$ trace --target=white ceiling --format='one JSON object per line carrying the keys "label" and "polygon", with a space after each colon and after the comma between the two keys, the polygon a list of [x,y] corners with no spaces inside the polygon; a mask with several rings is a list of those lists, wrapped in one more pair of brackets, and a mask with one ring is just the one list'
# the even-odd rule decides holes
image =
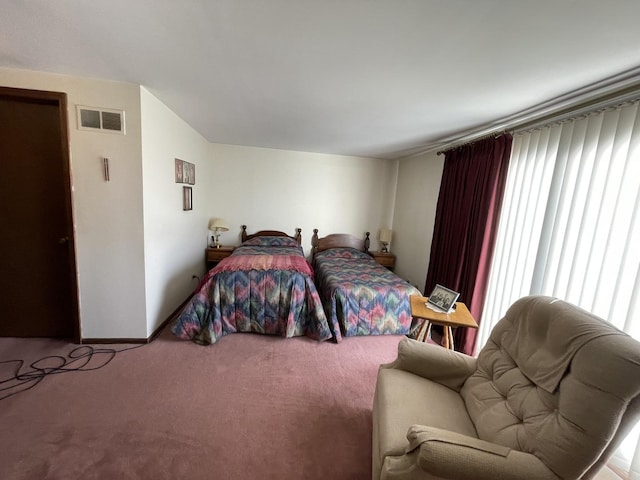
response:
{"label": "white ceiling", "polygon": [[640,1],[632,0],[195,0],[0,0],[0,66],[110,79],[143,85],[211,142],[314,152],[395,158],[433,146],[459,132],[468,131],[576,89],[640,66]]}

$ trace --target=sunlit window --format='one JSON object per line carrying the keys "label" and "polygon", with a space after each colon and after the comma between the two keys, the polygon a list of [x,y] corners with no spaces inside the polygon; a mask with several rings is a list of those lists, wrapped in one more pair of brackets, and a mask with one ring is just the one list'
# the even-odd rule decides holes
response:
{"label": "sunlit window", "polygon": [[[640,311],[638,297],[640,286],[640,126],[638,101],[514,136],[513,148],[487,296],[478,337],[478,352],[488,338],[490,331],[514,301],[526,295],[540,294],[558,297],[592,312],[640,341]],[[640,453],[637,430],[629,437],[614,459],[625,470],[631,470],[629,479],[640,479]]]}

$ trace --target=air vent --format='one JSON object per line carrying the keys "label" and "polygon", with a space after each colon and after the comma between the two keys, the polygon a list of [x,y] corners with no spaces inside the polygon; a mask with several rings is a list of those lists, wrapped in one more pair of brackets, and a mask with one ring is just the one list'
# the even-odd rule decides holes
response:
{"label": "air vent", "polygon": [[81,106],[77,106],[78,129],[83,130],[90,130],[111,133],[125,134],[124,111],[120,110]]}

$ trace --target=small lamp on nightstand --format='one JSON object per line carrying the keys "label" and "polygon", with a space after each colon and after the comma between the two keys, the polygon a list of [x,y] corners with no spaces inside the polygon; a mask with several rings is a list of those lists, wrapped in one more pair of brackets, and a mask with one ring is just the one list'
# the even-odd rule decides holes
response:
{"label": "small lamp on nightstand", "polygon": [[379,234],[379,240],[382,245],[380,252],[385,253],[389,253],[388,246],[391,241],[392,237],[392,230],[384,228],[381,228]]}
{"label": "small lamp on nightstand", "polygon": [[208,229],[215,233],[211,236],[213,243],[213,248],[220,248],[219,237],[221,231],[228,231],[229,229],[227,225],[226,221],[220,218],[211,218],[208,225]]}

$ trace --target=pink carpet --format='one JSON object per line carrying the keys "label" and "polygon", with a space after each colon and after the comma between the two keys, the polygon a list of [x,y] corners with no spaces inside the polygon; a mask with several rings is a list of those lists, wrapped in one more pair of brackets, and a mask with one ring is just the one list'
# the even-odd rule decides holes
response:
{"label": "pink carpet", "polygon": [[[68,373],[46,377],[37,387],[0,402],[0,479],[300,479],[365,480],[371,477],[371,409],[378,365],[394,360],[400,336],[346,338],[342,343],[316,342],[303,337],[289,339],[251,334],[228,335],[215,345],[204,347],[175,339],[166,328],[159,338],[144,347],[118,354],[111,363],[96,371]],[[47,355],[65,355],[77,345],[55,340],[0,338],[0,361],[21,358],[28,362]],[[0,380],[6,378],[12,368],[0,364]]]}

